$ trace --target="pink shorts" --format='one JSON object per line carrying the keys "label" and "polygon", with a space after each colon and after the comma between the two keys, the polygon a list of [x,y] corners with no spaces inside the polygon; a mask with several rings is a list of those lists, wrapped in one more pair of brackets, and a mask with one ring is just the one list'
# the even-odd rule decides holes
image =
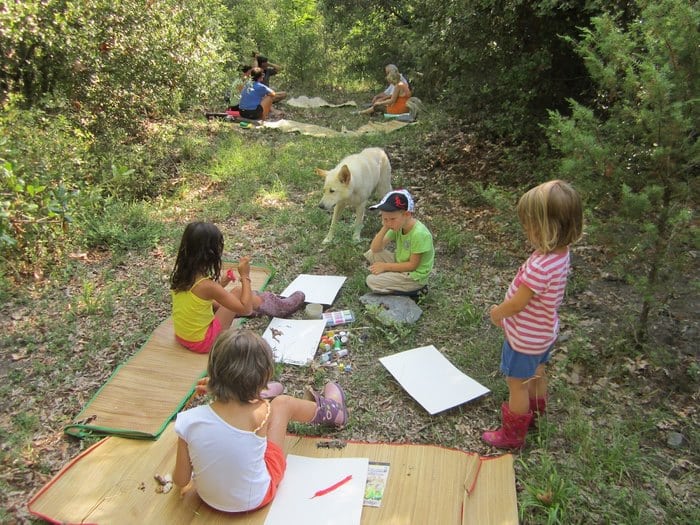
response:
{"label": "pink shorts", "polygon": [[275,495],[279,484],[283,478],[286,468],[286,459],[282,450],[276,443],[268,440],[266,451],[264,457],[267,469],[271,477],[270,484],[267,492],[261,503],[255,510],[263,507],[271,502]]}
{"label": "pink shorts", "polygon": [[220,322],[216,316],[209,326],[203,340],[198,342],[191,342],[183,339],[176,335],[176,340],[184,347],[196,353],[203,353],[201,354],[209,353],[215,341],[222,329]]}

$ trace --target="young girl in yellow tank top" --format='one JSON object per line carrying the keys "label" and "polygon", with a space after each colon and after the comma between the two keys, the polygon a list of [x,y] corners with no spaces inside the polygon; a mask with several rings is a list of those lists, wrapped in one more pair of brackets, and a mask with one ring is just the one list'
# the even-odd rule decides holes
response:
{"label": "young girl in yellow tank top", "polygon": [[187,225],[182,237],[171,279],[172,314],[176,339],[185,347],[197,353],[208,353],[221,330],[229,329],[235,316],[269,315],[276,317],[286,317],[301,307],[305,298],[303,292],[296,292],[287,298],[282,298],[269,292],[259,293],[251,291],[250,266],[250,256],[241,257],[237,268],[241,284],[230,292],[225,289],[234,275],[221,275],[222,258],[224,243],[220,230],[212,223],[194,222]]}

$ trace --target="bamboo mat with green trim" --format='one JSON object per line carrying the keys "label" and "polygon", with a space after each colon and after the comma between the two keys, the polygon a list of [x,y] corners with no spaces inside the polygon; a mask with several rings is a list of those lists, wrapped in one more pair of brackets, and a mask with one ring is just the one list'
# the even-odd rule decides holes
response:
{"label": "bamboo mat with green trim", "polygon": [[[91,435],[118,435],[131,438],[153,439],[162,433],[168,423],[190,398],[198,380],[206,373],[207,355],[191,352],[177,343],[174,337],[172,319],[168,318],[156,328],[150,338],[134,356],[115,370],[111,376],[70,424],[64,428],[64,433],[81,438]],[[252,290],[263,290],[273,275],[272,269],[260,266],[251,266]],[[242,324],[244,318],[234,320],[234,326]],[[224,263],[224,269],[234,266],[230,263]]]}
{"label": "bamboo mat with green trim", "polygon": [[[430,445],[366,443],[348,443],[341,449],[317,447],[320,438],[287,436],[284,453],[313,457],[365,457],[372,461],[390,463],[389,475],[380,508],[363,507],[361,525],[439,524],[444,525],[509,525],[518,523],[515,478],[512,455],[484,458],[472,453]],[[177,486],[166,494],[157,493],[154,475],[170,473],[175,463],[177,437],[171,424],[155,442],[109,437],[92,446],[66,466],[29,501],[29,509],[32,514],[53,523],[78,523],[203,524],[263,525],[270,506],[255,512],[240,514],[225,514],[211,509],[193,492],[181,500]]]}

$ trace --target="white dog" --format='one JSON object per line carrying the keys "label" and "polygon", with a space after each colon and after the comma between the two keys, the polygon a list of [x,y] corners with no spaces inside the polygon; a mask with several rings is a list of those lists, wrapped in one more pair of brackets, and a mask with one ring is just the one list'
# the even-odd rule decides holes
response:
{"label": "white dog", "polygon": [[334,168],[328,171],[317,168],[316,173],[325,179],[323,194],[319,207],[328,211],[334,210],[329,231],[323,242],[328,243],[332,241],[336,224],[343,210],[349,206],[355,209],[355,218],[353,239],[359,242],[365,212],[370,197],[374,192],[378,197],[382,197],[391,190],[391,168],[389,160],[384,150],[377,148],[367,148],[357,154],[353,154],[346,157]]}

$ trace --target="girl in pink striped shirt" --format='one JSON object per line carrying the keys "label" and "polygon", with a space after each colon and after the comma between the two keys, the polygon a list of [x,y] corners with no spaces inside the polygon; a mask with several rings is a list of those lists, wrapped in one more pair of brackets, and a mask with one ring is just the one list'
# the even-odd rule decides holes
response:
{"label": "girl in pink striped shirt", "polygon": [[528,429],[534,417],[544,412],[547,400],[545,366],[558,333],[558,310],[563,298],[569,270],[569,245],[579,239],[582,233],[583,214],[580,196],[567,182],[554,180],[542,184],[530,190],[521,197],[517,206],[519,218],[529,241],[536,249],[518,271],[508,290],[504,301],[490,310],[492,324],[503,328],[505,335],[501,358],[501,372],[506,376],[509,392],[509,402],[501,404],[502,426],[499,430],[485,432],[481,437],[490,445],[500,448],[519,448],[523,446]]}

